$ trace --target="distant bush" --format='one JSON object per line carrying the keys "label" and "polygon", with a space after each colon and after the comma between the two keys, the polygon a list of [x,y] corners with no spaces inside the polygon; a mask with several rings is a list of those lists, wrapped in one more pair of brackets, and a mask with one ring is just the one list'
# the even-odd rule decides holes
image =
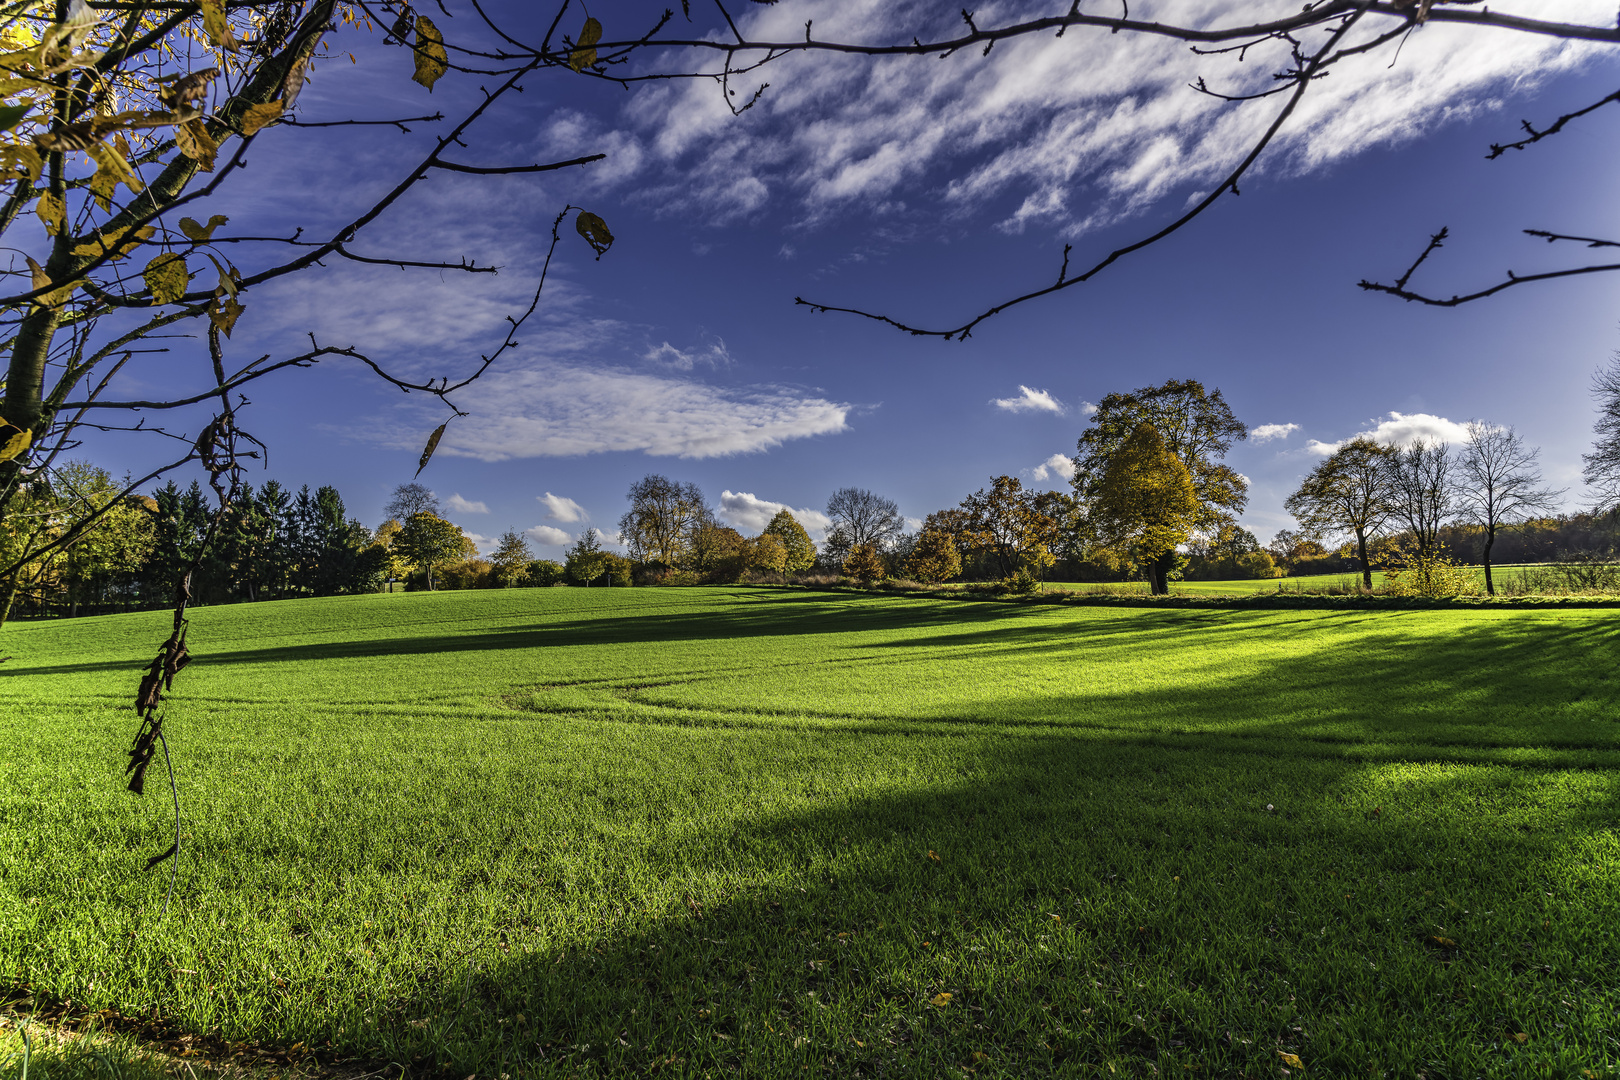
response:
{"label": "distant bush", "polygon": [[1474,594],[1481,591],[1474,571],[1441,554],[1425,556],[1410,554],[1398,558],[1384,573],[1384,592],[1391,596],[1415,596],[1435,598]]}
{"label": "distant bush", "polygon": [[554,561],[541,559],[528,562],[522,583],[531,587],[548,587],[562,584],[566,570],[561,564]]}

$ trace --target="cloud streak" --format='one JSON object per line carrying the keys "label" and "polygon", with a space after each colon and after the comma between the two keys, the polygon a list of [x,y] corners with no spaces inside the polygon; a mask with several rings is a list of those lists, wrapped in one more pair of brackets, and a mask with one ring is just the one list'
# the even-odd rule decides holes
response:
{"label": "cloud streak", "polygon": [[1422,413],[1406,414],[1392,410],[1386,419],[1367,429],[1338,442],[1325,442],[1313,439],[1306,442],[1307,452],[1325,456],[1332,453],[1353,439],[1366,438],[1381,444],[1405,448],[1420,439],[1460,445],[1468,439],[1467,425],[1432,414]]}
{"label": "cloud streak", "polygon": [[788,511],[815,539],[831,526],[831,519],[822,512],[807,508],[794,509],[785,504],[759,498],[751,493],[725,490],[721,493],[719,516],[730,525],[747,534],[759,534],[780,511]]}
{"label": "cloud streak", "polygon": [[[786,204],[805,223],[846,215],[852,207],[882,215],[918,212],[918,191],[948,215],[992,213],[1009,233],[1036,225],[1073,236],[1142,212],[1164,196],[1201,192],[1232,168],[1276,114],[1277,98],[1233,106],[1187,88],[1202,76],[1223,93],[1241,95],[1269,88],[1287,53],[1252,49],[1247,63],[1194,54],[1179,42],[1151,35],[1075,30],[1000,42],[987,60],[972,48],[945,59],[799,54],[772,62],[767,93],[740,123],[707,81],[657,85],[638,91],[613,126],[574,114],[552,131],[559,151],[588,135],[615,140],[618,162],[599,182],[631,188],[647,206],[720,224]],[[1593,45],[1432,23],[1413,33],[1392,67],[1389,49],[1346,60],[1311,89],[1260,168],[1284,175],[1315,171],[1374,148],[1411,142],[1440,126],[1494,110],[1548,77],[1577,68],[1597,53]],[[787,2],[738,18],[746,36],[761,40],[794,39],[813,13],[816,38],[873,41],[955,34],[954,14],[917,0],[852,0],[835,6]],[[1294,2],[1238,4],[1227,0],[1182,0],[1168,17],[1200,28],[1297,12]],[[1611,0],[1542,0],[1516,5],[1535,17],[1606,25],[1614,18]],[[1015,0],[979,13],[981,26],[1049,13],[1050,5]],[[1355,43],[1390,28],[1392,21],[1375,17],[1353,31]]]}
{"label": "cloud streak", "polygon": [[1020,384],[1019,395],[1013,397],[993,399],[991,403],[999,409],[1015,413],[1024,412],[1048,412],[1058,415],[1065,415],[1068,408],[1046,391],[1034,389]]}
{"label": "cloud streak", "polygon": [[1250,431],[1251,436],[1258,444],[1279,439],[1284,439],[1301,428],[1298,423],[1284,423],[1282,424],[1269,424],[1257,426]]}

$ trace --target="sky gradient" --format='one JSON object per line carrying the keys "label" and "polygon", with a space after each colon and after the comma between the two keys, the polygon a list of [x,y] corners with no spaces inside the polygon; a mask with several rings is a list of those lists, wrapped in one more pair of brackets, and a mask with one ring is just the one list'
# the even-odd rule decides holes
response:
{"label": "sky gradient", "polygon": [[[1523,236],[1524,227],[1620,237],[1613,180],[1620,162],[1620,107],[1595,113],[1532,149],[1487,162],[1486,147],[1615,90],[1614,51],[1432,24],[1412,35],[1393,68],[1386,54],[1322,81],[1257,176],[1182,232],[1119,263],[1091,282],[999,315],[962,342],[908,337],[871,321],[794,306],[795,296],[945,326],[1055,278],[1065,242],[1079,266],[1170,221],[1236,158],[1276,104],[1221,105],[1185,86],[1200,73],[1232,90],[1264,86],[1281,57],[1198,57],[1173,44],[1092,33],[940,59],[795,58],[734,87],[772,83],[756,108],[733,118],[712,82],[663,83],[632,90],[548,71],[477,131],[465,161],[520,164],[602,151],[605,162],[537,178],[434,175],[354,247],[363,253],[499,263],[498,276],[336,265],[254,289],[230,347],[240,357],[302,351],[310,340],[356,347],[404,372],[455,374],[497,343],[534,288],[554,215],[571,201],[604,216],[618,240],[599,261],[567,224],[551,278],[519,348],[455,400],[464,410],[421,478],[471,535],[528,529],[538,555],[555,558],[584,527],[614,532],[630,483],[652,471],[700,484],[725,521],[754,532],[782,505],[812,528],[833,489],[870,487],[919,520],[1007,473],[1057,488],[1092,403],[1107,393],[1185,377],[1219,389],[1254,434],[1227,459],[1253,482],[1244,521],[1263,541],[1292,523],[1281,503],[1328,447],[1359,432],[1444,435],[1472,417],[1515,426],[1542,451],[1546,477],[1580,507],[1580,454],[1591,446],[1590,376],[1620,345],[1620,275],[1527,286],[1454,310],[1429,308],[1358,290],[1358,279],[1394,280],[1442,225],[1453,237],[1413,282],[1446,295],[1586,258]],[[374,527],[393,486],[409,480],[426,434],[446,417],[437,403],[384,386],[359,367],[330,362],[257,385],[240,421],[272,446],[269,467],[249,480],[337,486],[354,514]],[[418,130],[266,131],[244,177],[214,200],[236,230],[267,236],[334,223],[372,197],[425,145]],[[429,94],[410,80],[407,53],[347,30],[298,103],[303,120],[452,113],[478,93],[478,80],[452,72]],[[817,37],[903,38],[952,23],[919,4],[785,2],[746,14],[761,33],[797,34],[814,17]],[[1598,23],[1614,18],[1608,0],[1521,0],[1504,8]],[[116,471],[135,470],[163,449],[104,437],[85,452]],[[603,17],[609,38],[648,27],[659,7],[627,2]],[[1213,21],[1239,4],[1157,3],[1143,17]],[[534,8],[514,5],[506,16],[529,35],[544,32]],[[1005,3],[976,13],[982,26],[1040,6]],[[200,351],[181,341],[165,364],[196,371]],[[150,368],[121,380],[131,397],[162,381]],[[474,29],[461,17],[444,21],[447,40]]]}

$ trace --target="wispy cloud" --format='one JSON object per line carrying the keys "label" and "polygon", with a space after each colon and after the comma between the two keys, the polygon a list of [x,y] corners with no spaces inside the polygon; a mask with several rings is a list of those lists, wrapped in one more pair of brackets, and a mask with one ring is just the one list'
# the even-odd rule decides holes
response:
{"label": "wispy cloud", "polygon": [[449,496],[445,503],[446,508],[450,511],[456,513],[468,513],[485,514],[489,512],[486,503],[479,501],[468,500],[456,493]]}
{"label": "wispy cloud", "polygon": [[720,499],[720,515],[728,524],[747,534],[758,534],[780,512],[786,510],[814,537],[823,533],[831,524],[831,520],[822,512],[807,508],[794,509],[785,504],[758,498],[753,493],[723,490]]}
{"label": "wispy cloud", "polygon": [[[1288,46],[1250,52],[1247,63],[1192,53],[1183,43],[1150,35],[1073,29],[999,43],[988,60],[970,48],[950,57],[889,59],[807,53],[776,60],[768,72],[769,89],[743,122],[735,119],[715,86],[703,80],[656,84],[633,95],[614,131],[580,115],[552,125],[559,152],[586,137],[614,140],[614,167],[594,173],[592,182],[635,187],[635,198],[661,210],[722,223],[784,203],[808,223],[858,210],[892,216],[923,211],[916,203],[933,198],[935,212],[978,214],[994,206],[1008,232],[1036,225],[1073,235],[1140,212],[1162,196],[1204,189],[1231,168],[1276,114],[1271,100],[1233,107],[1187,88],[1201,76],[1223,93],[1239,95],[1270,87]],[[1411,35],[1393,67],[1388,49],[1344,61],[1308,93],[1261,168],[1284,173],[1319,169],[1367,150],[1415,140],[1438,127],[1503,107],[1504,99],[1596,56],[1598,46],[1431,22]],[[745,34],[759,40],[792,40],[813,14],[817,38],[874,41],[958,33],[953,13],[919,0],[851,0],[835,5],[789,1],[738,17]],[[1240,5],[1227,0],[1182,0],[1164,17],[1200,27],[1298,10],[1285,0]],[[1607,25],[1613,17],[1612,0],[1539,0],[1527,12],[1543,18]],[[1050,4],[1011,0],[978,17],[1002,23],[1049,13]],[[1389,18],[1369,18],[1352,33],[1362,42],[1394,25]]]}
{"label": "wispy cloud", "polygon": [[1065,480],[1071,480],[1075,474],[1075,466],[1072,458],[1060,453],[1055,453],[1032,470],[1032,478],[1041,483],[1054,477],[1060,477]]}
{"label": "wispy cloud", "polygon": [[1465,442],[1468,437],[1467,425],[1435,415],[1424,413],[1406,414],[1392,410],[1386,419],[1367,429],[1338,442],[1325,442],[1313,439],[1306,442],[1306,451],[1324,456],[1332,453],[1351,439],[1368,438],[1375,442],[1391,446],[1406,447],[1419,439],[1455,444]]}
{"label": "wispy cloud", "polygon": [[1067,412],[1067,407],[1048,392],[1019,385],[1019,396],[993,399],[991,403],[1000,409],[1012,412],[1042,411],[1062,415]]}
{"label": "wispy cloud", "polygon": [[551,520],[571,523],[586,520],[588,516],[583,507],[572,499],[547,493],[536,498],[547,509],[547,515]]}
{"label": "wispy cloud", "polygon": [[1294,432],[1300,429],[1300,425],[1296,423],[1284,423],[1282,424],[1268,424],[1257,426],[1251,430],[1250,435],[1257,442],[1261,443],[1279,439],[1284,439]]}
{"label": "wispy cloud", "polygon": [[[439,452],[489,461],[623,451],[689,458],[707,458],[762,451],[790,440],[845,431],[851,407],[787,387],[722,388],[675,376],[552,362],[492,373],[462,393],[458,402],[473,415],[449,427]],[[381,442],[415,445],[419,432],[411,431],[409,437],[378,433]]]}
{"label": "wispy cloud", "polygon": [[525,530],[525,534],[539,544],[548,547],[559,547],[568,545],[573,542],[573,537],[567,532],[552,526],[541,525]]}
{"label": "wispy cloud", "polygon": [[717,339],[709,344],[684,350],[678,349],[666,341],[648,350],[642,358],[648,363],[678,371],[689,372],[700,366],[711,368],[728,367],[733,361],[723,339]]}

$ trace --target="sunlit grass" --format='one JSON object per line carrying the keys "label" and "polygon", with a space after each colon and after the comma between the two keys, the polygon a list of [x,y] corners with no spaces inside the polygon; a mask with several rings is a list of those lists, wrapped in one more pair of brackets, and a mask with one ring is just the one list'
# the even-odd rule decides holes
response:
{"label": "sunlit grass", "polygon": [[1611,611],[1193,611],[1058,607],[742,588],[409,594],[199,610],[166,725],[179,769],[186,841],[173,910],[160,918],[166,870],[139,873],[173,828],[165,780],[136,800],[119,782],[139,666],[167,633],[162,612],[7,628],[0,717],[0,972],[51,1000],[167,1016],[192,1031],[467,1074],[940,1076],[1125,1075],[1277,1075],[1285,1051],[1323,1075],[1571,1075],[1617,1063],[1620,753],[1615,666],[1620,631]]}

